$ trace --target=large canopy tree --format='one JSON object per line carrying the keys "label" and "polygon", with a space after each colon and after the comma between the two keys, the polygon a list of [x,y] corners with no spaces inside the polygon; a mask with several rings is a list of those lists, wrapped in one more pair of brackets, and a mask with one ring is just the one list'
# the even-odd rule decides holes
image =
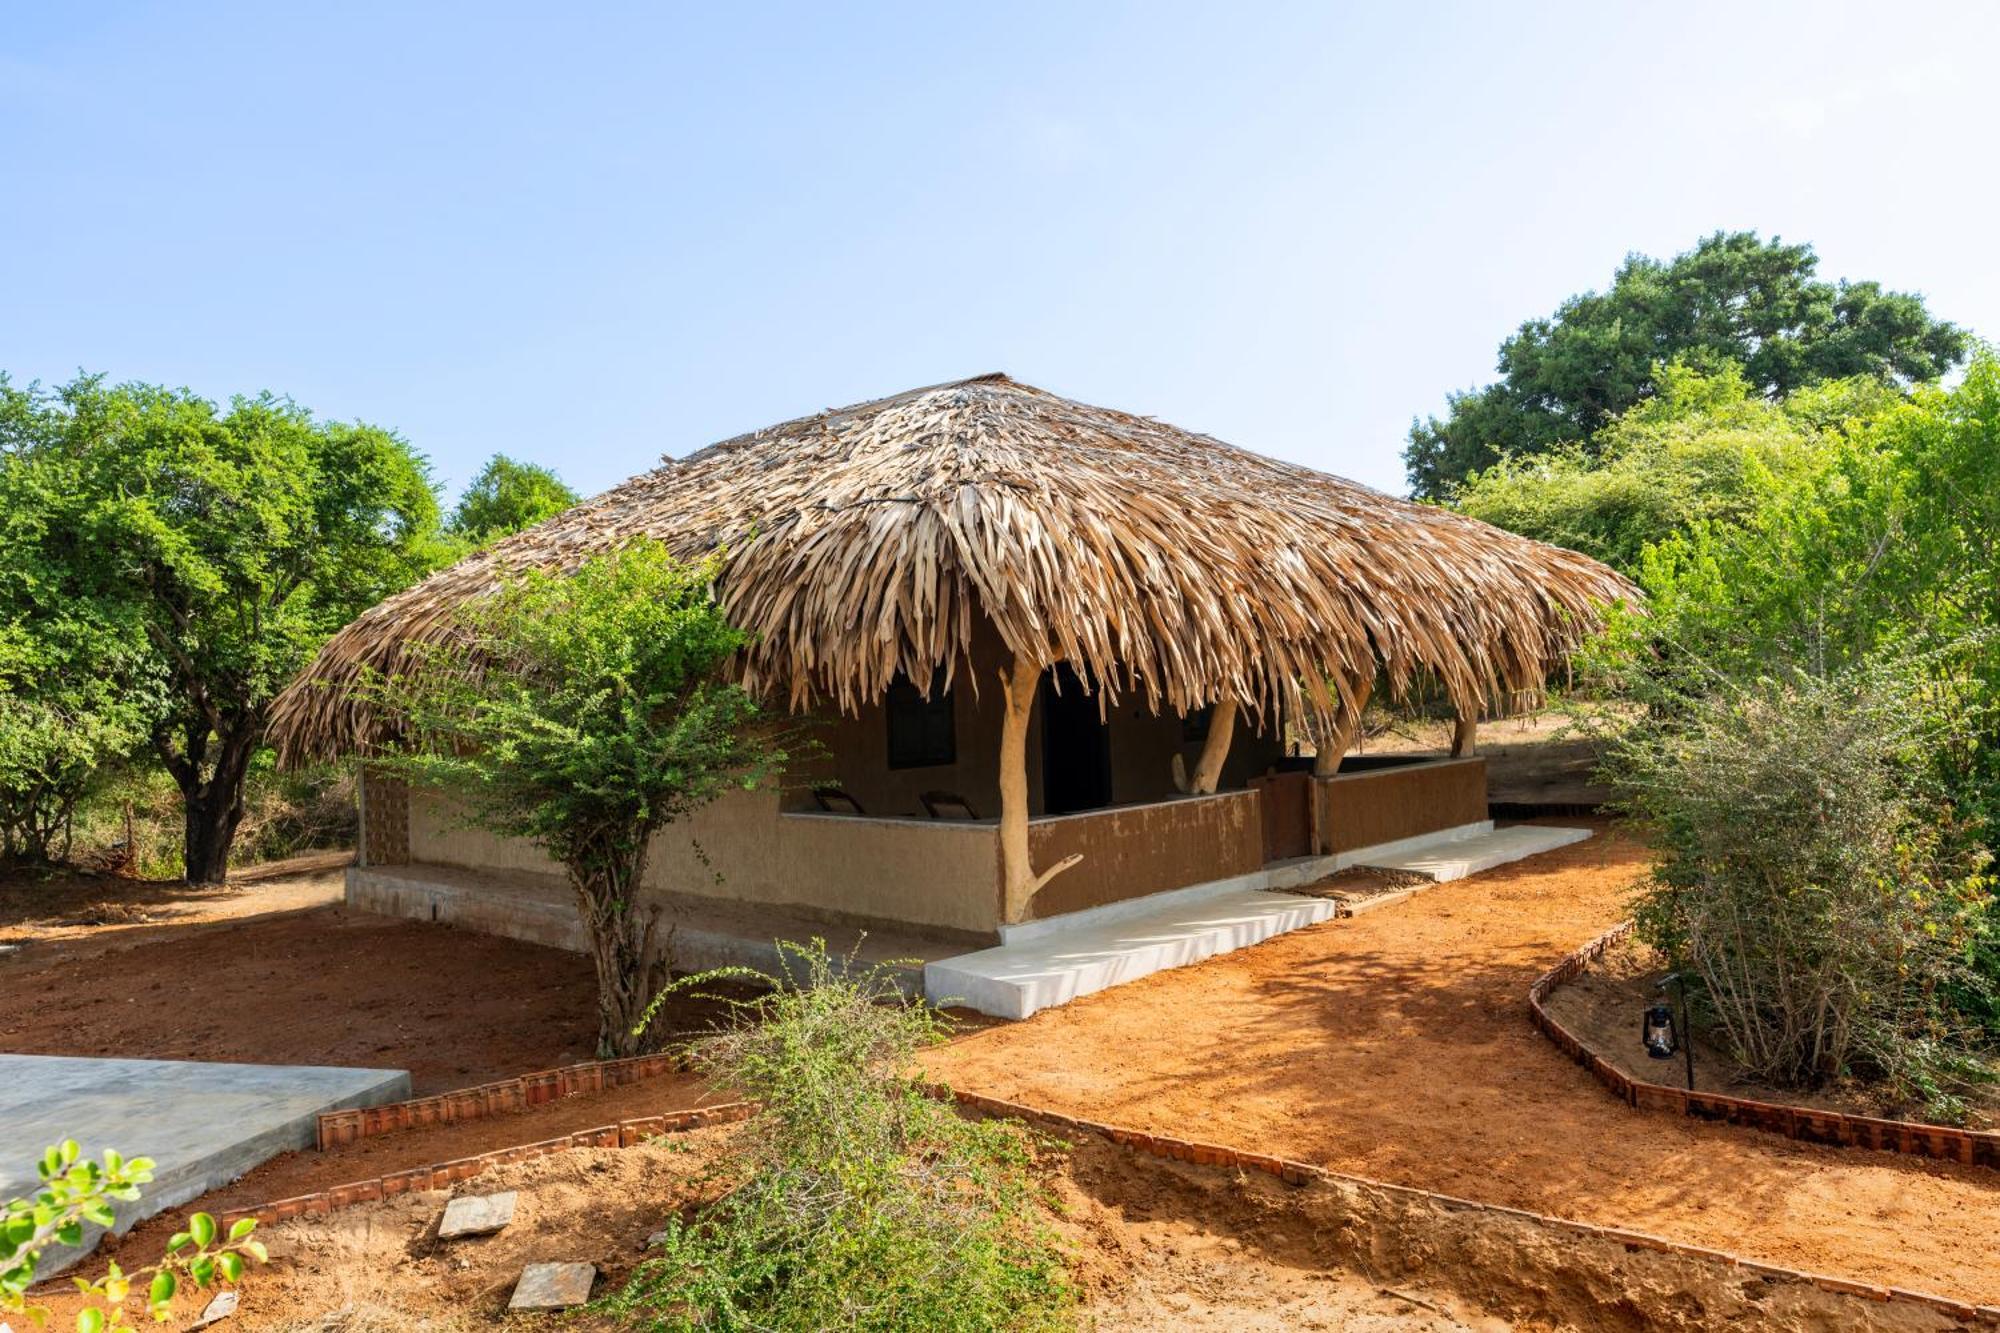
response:
{"label": "large canopy tree", "polygon": [[453,534],[478,546],[530,527],[575,505],[580,497],[551,469],[496,453],[469,485],[453,511],[448,527]]}
{"label": "large canopy tree", "polygon": [[162,696],[144,728],[151,747],[178,785],[185,801],[185,874],[190,883],[221,883],[243,807],[243,784],[273,697],[331,631],[432,567],[438,555],[439,509],[425,462],[403,441],[378,427],[320,421],[292,402],[268,395],[235,399],[226,412],[187,391],[140,384],[108,387],[100,377],[83,377],[52,393],[27,389],[34,424],[11,442],[10,459],[39,508],[31,523],[16,523],[16,556],[33,561],[43,598],[71,602],[128,634],[141,659],[135,673],[156,682]]}
{"label": "large canopy tree", "polygon": [[1468,476],[1506,455],[1537,454],[1571,442],[1587,450],[1599,428],[1657,391],[1656,366],[1678,360],[1709,370],[1735,363],[1755,390],[1774,397],[1823,380],[1863,375],[1902,385],[1934,379],[1964,360],[1970,344],[1965,332],[1930,315],[1920,295],[1885,291],[1877,282],[1829,282],[1815,277],[1818,259],[1810,246],[1720,231],[1669,262],[1632,254],[1619,269],[1608,291],[1571,296],[1552,316],[1528,321],[1499,348],[1499,382],[1451,397],[1447,414],[1413,423],[1404,457],[1413,492],[1423,498],[1445,498]]}

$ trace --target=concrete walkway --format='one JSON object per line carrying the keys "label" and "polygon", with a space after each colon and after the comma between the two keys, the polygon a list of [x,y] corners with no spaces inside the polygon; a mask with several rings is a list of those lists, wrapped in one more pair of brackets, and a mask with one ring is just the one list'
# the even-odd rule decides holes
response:
{"label": "concrete walkway", "polygon": [[1443,883],[1589,838],[1590,829],[1523,825],[1497,829],[1484,823],[1331,856],[1280,863],[1234,881],[1167,892],[1003,929],[1001,946],[930,962],[924,968],[924,990],[934,1004],[961,1006],[1001,1018],[1020,1019],[1082,996],[1241,949],[1335,917],[1338,905],[1329,899],[1274,891],[1299,887],[1353,865],[1407,871]]}
{"label": "concrete walkway", "polygon": [[[278,1153],[311,1146],[318,1112],[394,1101],[411,1095],[408,1074],[397,1070],[236,1064],[0,1054],[0,1200],[30,1195],[40,1186],[35,1164],[47,1146],[74,1138],[93,1159],[107,1148],[156,1160],[155,1177],[137,1202],[118,1205],[116,1231],[228,1183]],[[76,1253],[45,1254],[44,1275],[77,1257]]]}

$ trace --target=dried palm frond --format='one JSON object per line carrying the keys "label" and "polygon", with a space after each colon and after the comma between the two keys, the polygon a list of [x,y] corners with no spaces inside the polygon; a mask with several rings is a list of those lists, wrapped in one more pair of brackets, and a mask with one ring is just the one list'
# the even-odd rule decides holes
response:
{"label": "dried palm frond", "polygon": [[1256,717],[1282,702],[1308,723],[1331,716],[1342,684],[1381,671],[1392,694],[1427,674],[1465,711],[1504,691],[1534,694],[1610,602],[1636,595],[1622,577],[1590,558],[1141,417],[1068,400],[995,374],[821,413],[725,441],[658,468],[470,557],[374,607],[336,635],[275,704],[273,734],[287,763],[366,748],[376,735],[360,679],[411,664],[413,647],[447,633],[455,610],[530,567],[562,571],[636,536],[656,538],[685,559],[724,549],[718,594],[732,620],[755,637],[738,666],[746,684],[804,709],[828,702],[848,712],[879,698],[898,672],[919,683],[963,668],[978,619],[988,619],[1010,650],[1044,663],[1067,659],[1114,700],[1129,692],[1153,709],[1185,713],[1230,696]]}

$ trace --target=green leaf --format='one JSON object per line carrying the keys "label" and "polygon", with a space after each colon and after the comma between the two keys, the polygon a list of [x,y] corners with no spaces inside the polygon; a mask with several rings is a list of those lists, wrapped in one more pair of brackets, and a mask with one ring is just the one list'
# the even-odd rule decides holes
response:
{"label": "green leaf", "polygon": [[106,1326],[106,1318],[103,1310],[96,1307],[90,1307],[79,1311],[76,1318],[76,1327],[79,1333],[102,1333]]}
{"label": "green leaf", "polygon": [[197,1246],[206,1247],[213,1242],[217,1233],[217,1225],[213,1216],[205,1212],[197,1212],[189,1219],[189,1232]]}
{"label": "green leaf", "polygon": [[241,1257],[234,1253],[223,1253],[216,1257],[216,1268],[225,1280],[233,1283],[240,1279],[244,1267]]}
{"label": "green leaf", "polygon": [[244,1217],[233,1223],[228,1233],[228,1241],[233,1242],[238,1241],[249,1235],[258,1225],[256,1217]]}
{"label": "green leaf", "polygon": [[171,1271],[162,1268],[154,1277],[148,1291],[148,1305],[157,1309],[172,1301],[177,1289],[177,1280]]}

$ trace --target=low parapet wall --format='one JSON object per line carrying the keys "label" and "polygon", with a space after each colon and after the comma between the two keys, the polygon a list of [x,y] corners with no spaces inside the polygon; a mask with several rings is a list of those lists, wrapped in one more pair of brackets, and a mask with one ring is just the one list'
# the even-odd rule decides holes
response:
{"label": "low parapet wall", "polygon": [[1593,1050],[1548,1013],[1544,1002],[1555,990],[1584,972],[1589,965],[1631,935],[1634,923],[1626,921],[1567,956],[1528,989],[1532,1024],[1573,1060],[1587,1069],[1612,1093],[1637,1109],[1660,1111],[1758,1129],[1816,1144],[1874,1149],[2000,1169],[2000,1133],[1967,1130],[1915,1122],[1875,1118],[1686,1089],[1636,1079]]}

